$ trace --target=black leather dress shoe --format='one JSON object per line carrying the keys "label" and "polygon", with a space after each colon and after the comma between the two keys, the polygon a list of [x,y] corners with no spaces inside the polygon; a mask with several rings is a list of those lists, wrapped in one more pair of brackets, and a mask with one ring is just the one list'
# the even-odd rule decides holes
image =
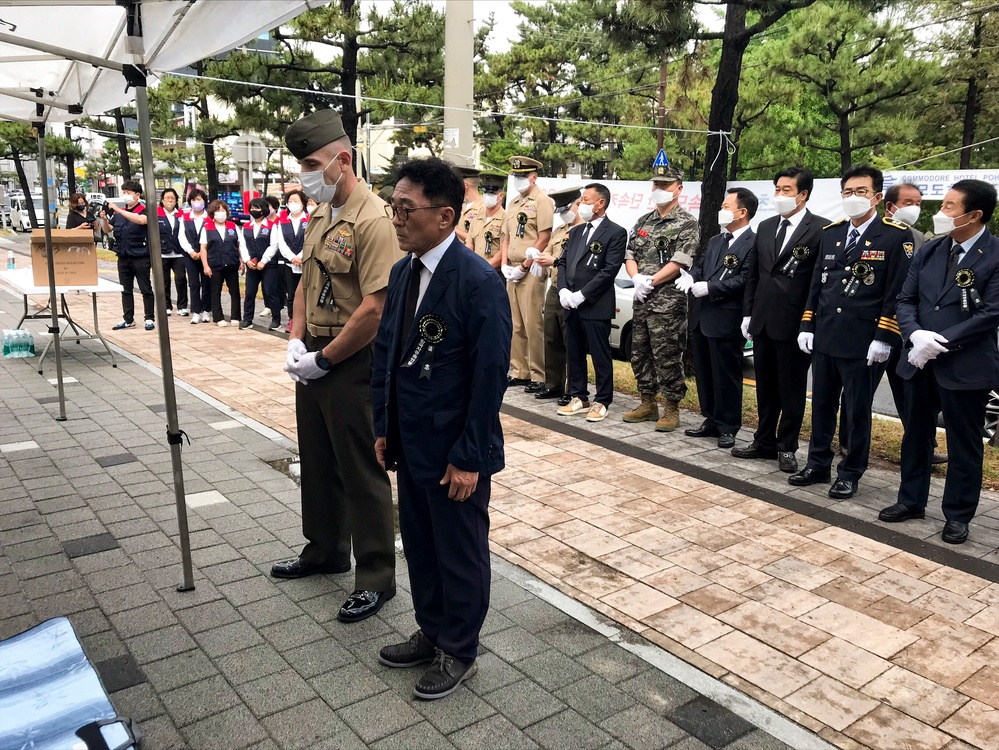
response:
{"label": "black leather dress shoe", "polygon": [[302,562],[300,558],[296,558],[276,563],[272,566],[271,573],[272,577],[287,579],[296,579],[318,574],[339,574],[349,572],[352,566],[348,563],[342,566],[326,565],[312,565]]}
{"label": "black leather dress shoe", "polygon": [[719,437],[721,432],[706,420],[698,427],[685,429],[684,434],[689,437],[693,437],[697,438],[704,437]]}
{"label": "black leather dress shoe", "polygon": [[384,592],[361,590],[355,590],[347,599],[340,609],[337,616],[340,621],[346,623],[353,623],[361,621],[376,614],[386,602],[395,596],[396,591],[394,588]]}
{"label": "black leather dress shoe", "polygon": [[539,381],[530,381],[524,389],[524,393],[538,393],[545,390],[544,383]]}
{"label": "black leather dress shoe", "polygon": [[829,489],[829,497],[840,500],[848,499],[854,495],[858,486],[858,481],[838,478]]}
{"label": "black leather dress shoe", "polygon": [[395,668],[406,668],[432,662],[435,656],[436,646],[423,634],[422,630],[417,630],[408,641],[383,647],[379,653],[378,661],[384,665]]}
{"label": "black leather dress shoe", "polygon": [[938,465],[947,464],[949,461],[948,454],[944,453],[934,452],[931,461],[932,465]]}
{"label": "black leather dress shoe", "polygon": [[539,400],[546,400],[558,398],[563,395],[563,391],[546,388],[535,394],[535,398]]}
{"label": "black leather dress shoe", "polygon": [[778,451],[778,467],[780,471],[787,473],[794,473],[798,471],[798,464],[795,453],[791,451]]}
{"label": "black leather dress shoe", "polygon": [[880,521],[891,523],[901,522],[913,519],[923,519],[926,511],[922,508],[911,508],[900,503],[897,503],[881,510],[878,517]]}
{"label": "black leather dress shoe", "polygon": [[417,682],[414,688],[414,696],[426,700],[432,700],[442,698],[454,692],[463,681],[477,673],[477,662],[473,661],[467,665],[437,648],[432,665]]}
{"label": "black leather dress shoe", "polygon": [[808,486],[819,483],[828,482],[830,479],[830,474],[828,470],[821,470],[807,467],[796,473],[791,475],[788,479],[789,484],[795,486]]}
{"label": "black leather dress shoe", "polygon": [[508,377],[508,386],[512,387],[521,386],[526,386],[531,382],[529,378],[518,378]]}
{"label": "black leather dress shoe", "polygon": [[767,449],[762,447],[754,441],[748,447],[742,448],[733,448],[731,454],[735,457],[749,459],[777,459],[777,451],[774,449]]}
{"label": "black leather dress shoe", "polygon": [[566,406],[571,402],[572,398],[571,394],[566,393],[559,397],[557,403],[558,406]]}
{"label": "black leather dress shoe", "polygon": [[717,444],[719,448],[726,449],[732,448],[735,444],[735,439],[734,435],[725,433],[727,434],[722,434],[718,437]]}
{"label": "black leather dress shoe", "polygon": [[948,520],[944,526],[942,534],[942,539],[945,543],[954,544],[962,544],[967,540],[969,532],[969,525],[966,523]]}

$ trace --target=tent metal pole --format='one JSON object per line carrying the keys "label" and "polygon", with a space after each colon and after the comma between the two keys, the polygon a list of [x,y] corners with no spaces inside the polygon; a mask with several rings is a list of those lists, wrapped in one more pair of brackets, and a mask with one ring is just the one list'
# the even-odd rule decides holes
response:
{"label": "tent metal pole", "polygon": [[165,288],[159,229],[155,207],[156,195],[154,161],[151,143],[151,134],[147,90],[144,83],[135,86],[137,115],[139,132],[144,186],[146,197],[147,234],[155,298],[156,318],[166,412],[168,441],[170,446],[183,571],[183,583],[177,586],[177,591],[189,591],[195,589],[193,575],[182,458],[182,440],[185,435],[179,428],[175,383],[164,292]]}
{"label": "tent metal pole", "polygon": [[35,123],[38,147],[40,177],[43,188],[43,208],[46,255],[48,269],[49,299],[51,322],[49,333],[53,336],[56,364],[56,375],[59,405],[59,414],[56,421],[67,421],[66,413],[58,312],[58,296],[56,288],[53,252],[51,235],[52,217],[49,208],[49,197],[45,143],[45,123],[41,121]]}

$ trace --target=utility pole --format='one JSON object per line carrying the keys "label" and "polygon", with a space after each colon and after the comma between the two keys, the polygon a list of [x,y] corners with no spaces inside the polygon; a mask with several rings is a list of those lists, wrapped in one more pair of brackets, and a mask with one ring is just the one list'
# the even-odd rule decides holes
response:
{"label": "utility pole", "polygon": [[665,99],[667,76],[667,57],[664,51],[662,58],[660,68],[660,77],[658,90],[657,145],[658,149],[662,150],[664,143],[664,133],[666,112]]}
{"label": "utility pole", "polygon": [[446,160],[458,165],[474,166],[473,122],[474,118],[472,111],[474,104],[474,47],[473,43],[474,3],[463,0],[447,0],[445,14],[445,34],[444,127],[442,157]]}

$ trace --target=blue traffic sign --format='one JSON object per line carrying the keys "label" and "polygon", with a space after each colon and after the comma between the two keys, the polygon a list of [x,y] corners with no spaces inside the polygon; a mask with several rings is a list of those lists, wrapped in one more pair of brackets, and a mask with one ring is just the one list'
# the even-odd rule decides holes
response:
{"label": "blue traffic sign", "polygon": [[660,149],[654,162],[652,166],[655,167],[661,167],[659,166],[668,167],[669,165],[669,161],[663,149]]}

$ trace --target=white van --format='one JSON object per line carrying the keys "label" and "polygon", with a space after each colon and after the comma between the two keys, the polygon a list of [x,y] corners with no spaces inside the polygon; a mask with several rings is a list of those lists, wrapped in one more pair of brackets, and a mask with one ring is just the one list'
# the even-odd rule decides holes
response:
{"label": "white van", "polygon": [[[15,196],[10,198],[11,208],[11,213],[10,217],[12,225],[13,231],[30,232],[32,227],[26,201],[23,195],[19,196]],[[44,199],[41,194],[33,194],[31,198],[34,205],[37,223],[37,228],[44,228],[44,207],[43,203]]]}

